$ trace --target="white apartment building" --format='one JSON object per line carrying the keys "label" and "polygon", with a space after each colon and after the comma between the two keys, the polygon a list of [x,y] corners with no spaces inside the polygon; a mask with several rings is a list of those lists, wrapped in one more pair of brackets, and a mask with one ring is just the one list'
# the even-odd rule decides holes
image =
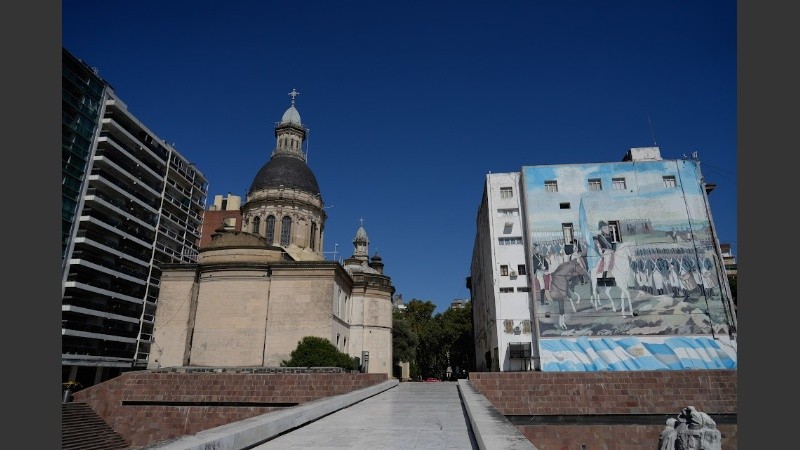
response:
{"label": "white apartment building", "polygon": [[[472,294],[473,322],[477,361],[476,366],[479,370],[504,371],[530,370],[530,346],[532,342],[532,330],[531,313],[529,306],[530,288],[524,243],[525,238],[520,189],[520,173],[487,174],[482,202],[479,208],[476,225],[477,231],[472,260],[469,284]],[[500,357],[499,350],[513,348],[517,350],[527,351],[528,358]]]}

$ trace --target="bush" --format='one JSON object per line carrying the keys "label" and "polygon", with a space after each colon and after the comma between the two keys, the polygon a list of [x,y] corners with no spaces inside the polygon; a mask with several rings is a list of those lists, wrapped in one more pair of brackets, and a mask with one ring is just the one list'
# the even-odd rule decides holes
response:
{"label": "bush", "polygon": [[295,350],[291,352],[290,359],[282,361],[281,367],[339,367],[349,370],[356,370],[356,365],[354,359],[349,355],[340,351],[328,340],[323,338],[311,336],[305,336],[298,344]]}

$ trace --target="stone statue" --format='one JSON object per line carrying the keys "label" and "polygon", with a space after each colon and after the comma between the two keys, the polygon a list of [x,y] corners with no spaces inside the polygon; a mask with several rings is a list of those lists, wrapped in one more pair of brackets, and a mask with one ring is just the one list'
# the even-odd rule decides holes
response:
{"label": "stone statue", "polygon": [[677,417],[668,419],[664,428],[661,432],[659,438],[659,450],[721,450],[721,432],[717,430],[715,421],[707,414],[698,410],[692,406],[687,406]]}
{"label": "stone statue", "polygon": [[675,445],[677,433],[676,428],[677,418],[668,418],[665,427],[662,431],[660,435],[659,440],[658,450],[675,450]]}

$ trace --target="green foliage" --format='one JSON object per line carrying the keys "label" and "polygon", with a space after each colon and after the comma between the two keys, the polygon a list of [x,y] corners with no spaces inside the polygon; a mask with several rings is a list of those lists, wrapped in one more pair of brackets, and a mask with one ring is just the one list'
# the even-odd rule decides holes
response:
{"label": "green foliage", "polygon": [[398,310],[393,310],[392,339],[394,364],[401,362],[409,362],[414,361],[416,357],[416,353],[419,342],[418,336],[412,329],[410,322],[402,311]]}
{"label": "green foliage", "polygon": [[473,369],[475,359],[474,350],[474,342],[472,330],[472,315],[471,302],[466,302],[464,308],[450,309],[441,314],[442,325],[444,337],[444,341],[442,344],[446,349],[448,356],[448,362],[453,371],[463,371],[467,372]]}
{"label": "green foliage", "polygon": [[349,355],[339,351],[328,339],[312,336],[305,336],[298,344],[295,350],[291,352],[289,360],[285,360],[281,362],[281,367],[340,367],[349,370],[356,370],[356,365],[354,359]]}
{"label": "green foliage", "polygon": [[[474,346],[472,337],[471,306],[468,302],[463,309],[449,309],[433,316],[436,306],[431,302],[414,299],[407,303],[405,311],[395,313],[393,329],[399,323],[399,328],[408,328],[417,338],[416,350],[410,364],[411,378],[422,378],[433,377],[444,379],[448,366],[455,370],[471,371],[474,365]],[[406,343],[411,339],[404,337]],[[405,333],[398,330],[398,334]],[[395,343],[395,349],[399,344]]]}

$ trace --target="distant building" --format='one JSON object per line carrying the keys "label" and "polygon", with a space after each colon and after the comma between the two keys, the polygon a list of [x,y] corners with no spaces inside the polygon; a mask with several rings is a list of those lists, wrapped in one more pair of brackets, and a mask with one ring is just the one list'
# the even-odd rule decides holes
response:
{"label": "distant building", "polygon": [[203,174],[171,145],[158,137],[131,113],[109,85],[89,66],[62,48],[62,369],[62,381],[73,380],[89,386],[116,376],[123,371],[145,368],[149,352],[161,276],[160,263],[194,263],[197,257],[202,213],[207,194],[207,183]]}
{"label": "distant building", "polygon": [[407,307],[404,302],[402,295],[403,294],[395,294],[392,298],[393,307],[398,310],[404,311]]}
{"label": "distant building", "polygon": [[213,204],[203,212],[203,222],[201,230],[201,237],[199,247],[204,249],[211,241],[211,236],[217,229],[222,228],[228,230],[241,231],[242,225],[241,197],[228,193],[227,196],[215,195]]}
{"label": "distant building", "polygon": [[736,310],[738,306],[736,284],[738,273],[738,269],[736,259],[732,251],[730,243],[721,243],[720,245],[723,262],[728,280],[731,285],[731,292],[733,300],[734,308]]}
{"label": "distant building", "polygon": [[354,253],[341,263],[324,259],[322,250],[326,217],[320,189],[302,151],[307,131],[295,106],[293,90],[292,102],[275,129],[276,143],[268,161],[255,175],[242,210],[242,230],[217,227],[211,235],[211,241],[201,249],[197,263],[165,265],[153,340],[159,350],[151,353],[148,368],[188,366],[229,367],[251,366],[275,367],[288,358],[303,337],[314,336],[328,339],[341,351],[359,358],[367,372],[392,374],[392,299],[395,289],[385,274],[382,258],[375,253],[370,259],[368,252],[369,240],[362,221],[353,239]]}
{"label": "distant building", "polygon": [[735,256],[732,252],[730,243],[721,243],[720,245],[723,262],[725,268],[725,272],[728,277],[737,277],[737,265]]}
{"label": "distant building", "polygon": [[450,309],[462,309],[466,307],[468,302],[469,302],[469,299],[456,299],[451,302]]}
{"label": "distant building", "polygon": [[663,160],[657,147],[631,148],[621,162],[525,166],[518,172],[487,174],[477,218],[477,230],[467,287],[471,290],[477,369],[485,371],[510,371],[531,370],[556,371],[647,370],[736,367],[735,314],[719,244],[710,215],[707,194],[712,188],[703,181],[698,160]]}

